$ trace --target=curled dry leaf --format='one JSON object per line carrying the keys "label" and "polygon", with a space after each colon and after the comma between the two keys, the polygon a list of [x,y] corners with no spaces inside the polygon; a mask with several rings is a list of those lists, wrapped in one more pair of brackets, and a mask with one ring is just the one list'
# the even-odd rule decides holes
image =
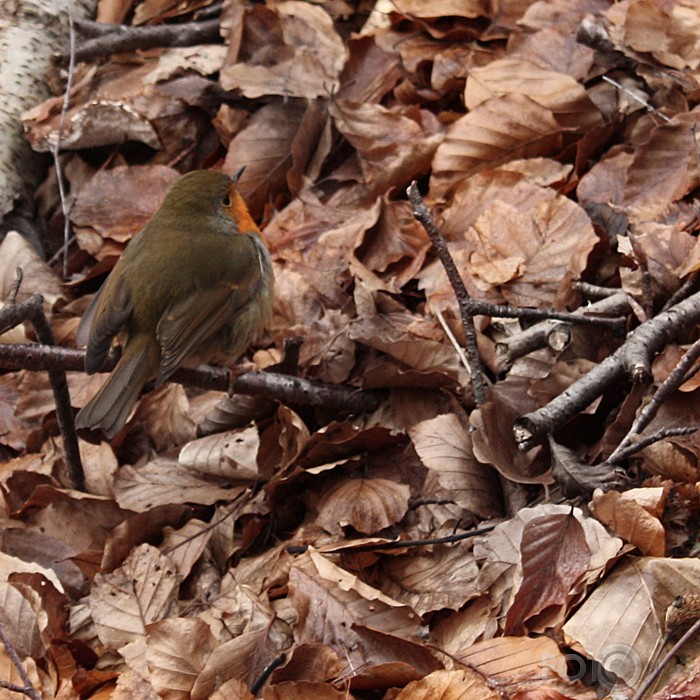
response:
{"label": "curled dry leaf", "polygon": [[0,622],[6,635],[8,636],[20,658],[30,657],[37,658],[43,657],[47,650],[41,635],[41,617],[45,617],[45,613],[38,604],[38,600],[31,590],[24,590],[25,595],[15,586],[3,580],[0,584]]}
{"label": "curled dry leaf", "polygon": [[[645,555],[662,557],[665,553],[665,531],[663,525],[658,518],[654,515],[641,503],[636,500],[635,494],[630,492],[622,493],[615,491],[602,492],[598,489],[593,495],[591,506],[593,511],[598,519],[624,540],[635,546]],[[653,490],[664,492],[660,487]],[[641,497],[637,488],[637,495]]]}
{"label": "curled dry leaf", "polygon": [[[22,283],[15,298],[18,303],[25,301],[35,293],[41,294],[44,298],[44,308],[47,313],[51,311],[56,303],[65,299],[64,292],[60,281],[54,272],[42,258],[34,247],[19,233],[15,231],[8,231],[0,245],[0,302],[4,303],[17,278],[17,268],[22,270]],[[3,342],[23,342],[21,339]]]}
{"label": "curled dry leaf", "polygon": [[365,183],[373,193],[384,192],[393,187],[403,188],[419,175],[428,171],[434,154],[443,138],[441,126],[432,113],[415,107],[399,109],[390,109],[378,104],[351,103],[335,99],[329,106],[330,114],[335,118],[335,125],[356,150]]}
{"label": "curled dry leaf", "polygon": [[181,449],[178,458],[179,464],[200,474],[216,476],[237,481],[254,481],[259,478],[257,458],[260,442],[258,428],[254,424],[244,429],[211,435],[190,442]]}
{"label": "curled dry leaf", "polygon": [[288,97],[314,98],[332,93],[346,57],[346,51],[329,15],[323,8],[304,2],[291,0],[277,5],[280,39],[278,61],[273,62],[260,60],[256,65],[253,61],[237,63],[221,71],[221,85],[226,90],[238,90],[247,97],[254,98],[273,94]]}
{"label": "curled dry leaf", "polygon": [[608,490],[614,488],[620,484],[624,477],[624,473],[604,462],[596,465],[587,464],[572,450],[555,442],[551,435],[548,436],[552,463],[552,475],[566,497],[571,498],[579,495],[588,496],[596,489]]}
{"label": "curled dry leaf", "polygon": [[422,462],[436,477],[442,488],[442,492],[435,495],[450,499],[460,506],[483,518],[496,517],[502,513],[502,505],[496,472],[489,466],[478,462],[473,455],[471,435],[456,414],[449,413],[422,422],[409,429],[408,433]]}
{"label": "curled dry leaf", "polygon": [[524,215],[507,203],[495,202],[477,221],[467,234],[474,249],[470,259],[470,271],[488,287],[495,285],[507,301],[514,306],[545,307],[560,307],[569,293],[571,282],[578,279],[587,265],[589,255],[599,240],[585,211],[566,197],[559,196],[552,200],[543,202]]}
{"label": "curled dry leaf", "polygon": [[245,127],[230,142],[223,170],[231,174],[242,167],[246,167],[238,182],[238,188],[254,217],[259,218],[268,203],[278,203],[279,197],[287,191],[288,174],[296,164],[296,179],[312,157],[310,131],[320,136],[325,126],[325,121],[317,108],[299,99],[265,105],[251,116]]}
{"label": "curled dry leaf", "polygon": [[379,478],[370,479],[362,478],[342,481],[334,485],[325,495],[319,508],[319,512],[316,522],[329,532],[339,534],[340,528],[350,526],[358,532],[365,534],[372,534],[399,522],[407,512],[410,490],[407,485],[396,483],[387,479]]}
{"label": "curled dry leaf", "polygon": [[437,699],[454,700],[465,700],[470,697],[478,697],[484,700],[497,700],[500,696],[497,690],[490,687],[486,679],[477,671],[470,669],[463,669],[454,671],[442,670],[435,671],[424,678],[410,683],[396,696],[394,700],[430,700]]}
{"label": "curled dry leaf", "polygon": [[160,697],[180,696],[191,691],[198,675],[203,669],[208,658],[216,645],[208,625],[199,619],[174,617],[149,624],[146,639],[146,659],[148,666],[148,677]]}

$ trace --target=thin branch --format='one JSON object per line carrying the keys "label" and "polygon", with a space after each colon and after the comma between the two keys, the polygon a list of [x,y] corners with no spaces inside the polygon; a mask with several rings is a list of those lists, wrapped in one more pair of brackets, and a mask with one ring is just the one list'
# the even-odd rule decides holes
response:
{"label": "thin branch", "polygon": [[698,430],[698,427],[690,426],[663,429],[651,435],[645,437],[637,442],[626,445],[623,449],[618,446],[611,457],[606,460],[604,464],[619,464],[632,455],[659,441],[672,437],[682,436],[692,434]]}
{"label": "thin branch", "polygon": [[24,687],[15,686],[11,689],[29,696],[33,700],[42,700],[40,694],[34,687],[19,657],[12,641],[8,635],[2,622],[0,622],[0,639],[4,645],[10,659],[17,670],[24,684]]}
{"label": "thin branch", "polygon": [[[79,46],[75,52],[75,61],[87,62],[105,59],[116,53],[162,47],[189,46],[220,42],[220,20],[216,18],[203,21],[164,25],[131,27],[110,25],[106,27],[96,22],[81,20],[76,23],[80,31],[92,36]],[[57,57],[59,62],[65,64],[68,59],[67,54],[62,54]]]}
{"label": "thin branch", "polygon": [[478,407],[486,403],[486,390],[482,367],[478,349],[476,331],[473,319],[474,315],[469,307],[468,303],[470,296],[462,280],[444,239],[434,222],[433,218],[418,190],[417,184],[414,179],[407,191],[411,203],[414,218],[421,223],[428,234],[448,277],[457,298],[465,334],[467,359],[470,370],[475,402]]}
{"label": "thin branch", "polygon": [[[382,543],[370,543],[352,546],[352,542],[348,542],[348,545],[328,550],[321,550],[325,553],[338,553],[374,551],[389,549],[399,549],[407,547],[413,547],[438,544],[450,544],[491,532],[495,529],[495,526],[486,526],[484,527],[466,532],[442,537],[413,540],[399,540]],[[287,551],[291,553],[303,553],[308,549],[308,545],[298,546],[291,545],[287,547]]]}
{"label": "thin branch", "polygon": [[62,169],[59,159],[60,146],[69,105],[75,70],[75,28],[71,5],[69,3],[67,8],[69,25],[69,62],[67,79],[56,138],[55,142],[51,144],[51,151],[54,162],[64,222],[63,264],[62,268],[64,281],[68,276],[68,254],[70,235],[70,222],[69,218],[70,208],[68,204]]}
{"label": "thin branch", "polygon": [[646,693],[653,684],[664,669],[676,656],[681,647],[685,645],[700,629],[700,617],[672,647],[659,663],[651,672],[637,690],[631,700],[641,700]]}
{"label": "thin branch", "polygon": [[[73,487],[79,490],[84,489],[84,476],[81,462],[67,382],[64,369],[48,369],[49,379],[52,387],[56,409],[56,414],[60,432],[63,439],[63,447],[69,479]],[[35,294],[20,304],[10,303],[0,311],[0,332],[18,325],[27,320],[31,322],[38,338],[46,346],[54,346],[55,340],[50,326],[43,309],[43,296]]]}
{"label": "thin branch", "polygon": [[630,428],[627,434],[607,460],[610,463],[619,463],[623,458],[620,453],[631,454],[626,450],[631,446],[633,437],[640,434],[652,420],[665,400],[681,386],[689,373],[700,356],[700,340],[697,340],[689,349],[681,359],[673,370],[659,386],[652,399],[643,409]]}
{"label": "thin branch", "polygon": [[[369,413],[376,409],[384,395],[382,391],[365,391],[353,386],[329,384],[323,382],[269,372],[253,371],[240,374],[232,380],[229,370],[203,365],[195,369],[179,368],[172,377],[172,381],[207,390],[226,391],[231,389],[237,393],[275,399],[284,403],[332,408],[337,411],[356,414]],[[0,369],[27,369],[31,371],[84,371],[84,351],[70,348],[54,347],[38,344],[0,344]],[[110,358],[102,371],[107,373],[115,366],[114,358]]]}

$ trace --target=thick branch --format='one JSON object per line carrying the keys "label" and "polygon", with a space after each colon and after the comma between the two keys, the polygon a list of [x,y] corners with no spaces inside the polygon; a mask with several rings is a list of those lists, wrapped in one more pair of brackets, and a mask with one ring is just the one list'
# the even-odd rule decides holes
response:
{"label": "thick branch", "polygon": [[[75,23],[83,34],[89,34],[93,37],[86,40],[76,49],[75,60],[85,62],[106,58],[115,53],[160,47],[191,46],[220,41],[220,22],[217,18],[198,22],[191,22],[179,24],[137,27],[130,27],[119,25],[105,25],[95,22],[83,20]],[[66,64],[70,56],[66,53],[58,56],[59,63]]]}
{"label": "thick branch", "polygon": [[[379,404],[382,393],[362,390],[348,385],[335,385],[286,375],[257,371],[247,372],[232,379],[229,370],[206,366],[201,366],[195,369],[181,368],[173,375],[172,380],[184,384],[210,390],[228,391],[230,387],[237,393],[270,398],[294,405],[323,406],[342,412],[359,414],[374,411]],[[36,344],[15,345],[0,345],[0,367],[7,369],[27,369],[33,371],[84,371],[84,351]],[[108,363],[102,371],[111,371],[115,362]]]}
{"label": "thick branch", "polygon": [[523,450],[529,449],[569,421],[605,391],[612,383],[627,376],[633,381],[647,381],[650,377],[651,360],[662,348],[680,334],[700,322],[700,291],[643,324],[634,330],[624,344],[586,375],[569,386],[567,390],[552,400],[547,405],[516,420],[513,428],[516,441]]}

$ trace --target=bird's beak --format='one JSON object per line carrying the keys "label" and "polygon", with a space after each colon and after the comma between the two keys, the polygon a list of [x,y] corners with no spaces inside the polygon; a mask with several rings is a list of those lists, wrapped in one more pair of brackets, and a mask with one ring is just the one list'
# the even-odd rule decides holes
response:
{"label": "bird's beak", "polygon": [[237,184],[238,181],[242,175],[245,169],[245,166],[242,166],[236,171],[231,175],[231,179],[234,184]]}

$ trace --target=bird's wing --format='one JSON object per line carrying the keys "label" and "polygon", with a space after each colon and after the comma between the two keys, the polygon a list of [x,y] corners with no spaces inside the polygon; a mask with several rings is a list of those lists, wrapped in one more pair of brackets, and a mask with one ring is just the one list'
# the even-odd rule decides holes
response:
{"label": "bird's wing", "polygon": [[132,312],[133,308],[128,290],[117,278],[111,283],[109,277],[92,300],[81,320],[77,333],[77,344],[81,347],[86,344],[85,367],[87,374],[95,373],[101,368],[109,351],[112,339],[122,330]]}
{"label": "bird's wing", "polygon": [[170,305],[159,321],[157,329],[157,337],[161,347],[161,368],[155,383],[162,383],[191,355],[196,352],[200,345],[218,333],[221,329],[234,324],[237,313],[250,299],[249,289],[234,285],[221,283],[209,288],[199,290],[182,300]]}

